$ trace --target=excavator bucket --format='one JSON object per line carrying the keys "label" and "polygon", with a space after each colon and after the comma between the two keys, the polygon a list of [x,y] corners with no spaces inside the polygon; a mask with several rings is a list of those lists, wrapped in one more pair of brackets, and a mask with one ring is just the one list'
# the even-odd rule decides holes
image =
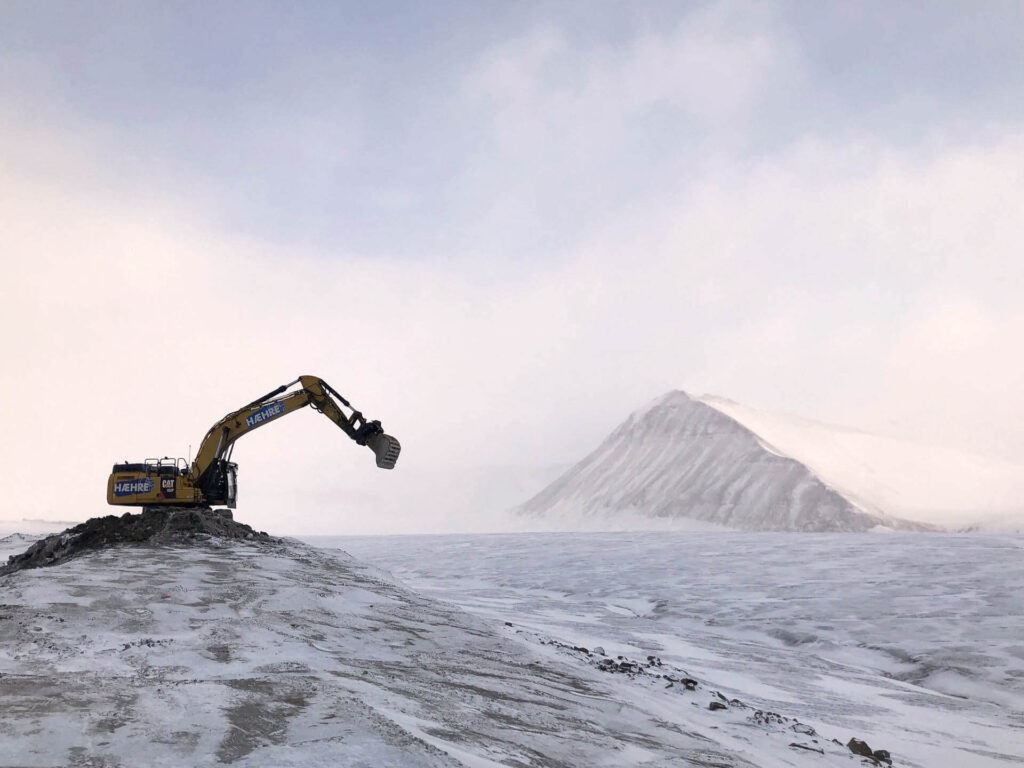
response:
{"label": "excavator bucket", "polygon": [[376,457],[376,466],[383,469],[393,469],[395,465],[401,450],[401,446],[398,440],[391,436],[384,433],[380,433],[366,439],[366,445],[370,447],[373,451]]}

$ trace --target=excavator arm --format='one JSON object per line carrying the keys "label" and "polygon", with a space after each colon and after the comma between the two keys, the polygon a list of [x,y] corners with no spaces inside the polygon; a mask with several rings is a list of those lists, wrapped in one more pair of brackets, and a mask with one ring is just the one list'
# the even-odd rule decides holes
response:
{"label": "excavator arm", "polygon": [[264,425],[308,405],[325,415],[358,444],[369,447],[374,453],[377,466],[384,469],[393,469],[401,449],[399,442],[383,431],[379,421],[368,421],[339,393],[317,376],[302,376],[272,391],[224,417],[210,428],[199,447],[195,460],[188,469],[160,460],[149,460],[144,464],[116,464],[108,484],[108,502],[112,504],[145,505],[198,503],[235,505],[235,474],[238,467],[230,460],[234,444],[239,438]]}
{"label": "excavator arm", "polygon": [[[255,400],[238,410],[227,415],[211,427],[200,445],[192,470],[200,478],[215,461],[228,459],[235,440],[274,420],[309,405],[329,418],[359,445],[367,445],[374,451],[378,468],[393,469],[400,451],[400,445],[396,439],[384,433],[379,421],[367,422],[361,412],[353,408],[347,400],[320,378],[306,375],[280,387]],[[300,388],[288,394],[281,394],[297,384]],[[346,414],[346,408],[352,412]]]}

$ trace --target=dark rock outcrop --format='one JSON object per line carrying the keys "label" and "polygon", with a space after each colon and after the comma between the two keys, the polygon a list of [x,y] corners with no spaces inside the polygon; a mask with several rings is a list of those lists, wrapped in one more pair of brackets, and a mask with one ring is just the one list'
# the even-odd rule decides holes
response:
{"label": "dark rock outcrop", "polygon": [[213,537],[231,539],[272,541],[271,537],[233,519],[230,511],[225,509],[213,510],[207,507],[170,508],[165,507],[151,507],[138,514],[129,513],[93,518],[79,525],[35,542],[23,553],[9,557],[7,565],[0,568],[0,575],[5,575],[22,569],[58,565],[86,552],[123,544],[167,544],[203,540]]}
{"label": "dark rock outcrop", "polygon": [[892,762],[890,753],[886,750],[872,750],[866,742],[855,738],[851,738],[846,747],[854,754],[873,760],[876,765],[886,764],[891,766]]}

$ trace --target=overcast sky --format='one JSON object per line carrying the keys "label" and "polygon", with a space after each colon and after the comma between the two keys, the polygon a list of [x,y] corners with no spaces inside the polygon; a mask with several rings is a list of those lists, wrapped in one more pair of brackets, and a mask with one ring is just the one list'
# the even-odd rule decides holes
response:
{"label": "overcast sky", "polygon": [[401,439],[406,450],[395,473],[378,472],[369,456],[310,410],[239,442],[241,518],[278,532],[374,530],[379,498],[420,498],[424,505],[380,530],[443,529],[447,501],[422,479],[454,467],[561,465],[579,459],[632,410],[672,388],[1024,461],[1024,3],[905,3],[463,2],[459,3],[7,2],[0,4],[0,244],[3,334],[0,518],[81,519],[106,512],[105,481],[113,461],[187,452],[221,415],[303,372],[321,376]]}

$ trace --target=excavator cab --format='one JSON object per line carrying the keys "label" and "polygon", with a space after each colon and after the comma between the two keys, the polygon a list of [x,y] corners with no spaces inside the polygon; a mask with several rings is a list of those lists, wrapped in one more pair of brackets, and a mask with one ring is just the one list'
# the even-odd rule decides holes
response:
{"label": "excavator cab", "polygon": [[237,463],[222,459],[215,459],[206,472],[200,479],[199,486],[207,503],[213,505],[224,505],[232,509],[236,508],[237,494]]}

